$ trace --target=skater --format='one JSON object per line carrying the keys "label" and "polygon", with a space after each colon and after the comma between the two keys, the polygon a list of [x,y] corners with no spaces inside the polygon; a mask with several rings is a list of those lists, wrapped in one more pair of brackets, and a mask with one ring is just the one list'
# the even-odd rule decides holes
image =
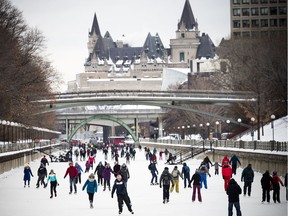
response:
{"label": "skater", "polygon": [[98,181],[98,185],[101,185],[102,187],[103,183],[103,173],[104,167],[101,161],[100,161],[96,168],[94,172],[94,176],[97,172]]}
{"label": "skater", "polygon": [[53,193],[54,191],[54,196],[57,197],[57,193],[56,189],[57,185],[59,185],[57,181],[56,175],[53,169],[51,169],[49,173],[49,175],[47,179],[47,185],[50,180],[50,194],[51,194],[50,198],[53,198]]}
{"label": "skater", "polygon": [[219,175],[219,167],[222,167],[222,165],[221,165],[217,162],[215,162],[214,165],[211,165],[215,167],[215,175]]}
{"label": "skater", "polygon": [[23,177],[24,183],[24,187],[26,187],[26,182],[28,182],[28,187],[30,187],[30,182],[31,176],[34,177],[33,175],[30,167],[28,163],[24,168],[24,179]]}
{"label": "skater", "polygon": [[49,163],[45,155],[44,155],[41,160],[40,163],[42,163],[46,168],[46,163],[49,167]]}
{"label": "skater", "polygon": [[82,168],[78,163],[77,161],[75,164],[76,169],[77,167],[78,172],[78,176],[76,182],[77,184],[79,182],[81,185],[81,173],[83,172]]}
{"label": "skater", "polygon": [[173,181],[174,183],[170,189],[170,192],[173,192],[174,188],[175,185],[175,190],[178,194],[179,192],[179,176],[183,179],[182,175],[180,173],[180,171],[179,171],[177,166],[175,166],[171,173],[172,177],[173,177]]}
{"label": "skater", "polygon": [[[158,171],[156,165],[156,161],[152,162],[151,162],[148,167],[148,168],[150,171],[152,175],[152,179],[151,180],[150,185],[157,185],[158,183],[157,179]],[[154,180],[155,178],[155,183],[153,182]]]}
{"label": "skater", "polygon": [[88,178],[84,184],[82,188],[82,190],[83,192],[86,187],[88,188],[86,190],[87,192],[90,205],[90,208],[93,208],[93,203],[94,195],[97,191],[98,187],[97,182],[96,182],[94,174],[91,173]]}
{"label": "skater", "polygon": [[196,201],[195,200],[196,194],[196,189],[197,191],[198,201],[201,202],[202,202],[201,191],[200,182],[201,184],[201,176],[198,169],[197,168],[191,179],[191,181],[189,181],[189,184],[190,186],[193,181],[193,185],[192,202]]}
{"label": "skater", "polygon": [[280,201],[280,183],[282,187],[283,185],[284,187],[284,185],[282,181],[279,176],[278,176],[276,171],[273,172],[272,180],[273,196],[273,200],[275,204],[277,200],[278,203],[282,203]]}
{"label": "skater", "polygon": [[128,180],[130,177],[129,169],[128,168],[125,163],[123,163],[120,169],[120,171],[119,171],[121,175],[123,180],[125,183],[126,188],[127,188],[127,184]]}
{"label": "skater", "polygon": [[69,194],[72,194],[73,187],[74,189],[74,194],[78,193],[77,192],[77,189],[76,182],[78,175],[78,171],[76,167],[72,165],[74,164],[73,163],[71,160],[69,163],[69,167],[68,167],[64,176],[64,180],[69,173],[69,176],[70,190]]}
{"label": "skater", "polygon": [[89,172],[91,166],[89,160],[87,160],[85,164],[85,173],[88,172]]}
{"label": "skater", "polygon": [[263,204],[266,200],[267,197],[267,202],[270,203],[270,191],[272,187],[272,177],[271,177],[269,172],[267,169],[266,171],[263,175],[260,181],[261,181],[262,191],[262,202]]}
{"label": "skater", "polygon": [[115,178],[116,178],[118,172],[119,174],[121,167],[116,160],[114,163],[113,170]]}
{"label": "skater", "polygon": [[132,206],[131,203],[130,197],[128,196],[127,189],[125,183],[122,178],[121,174],[119,173],[118,173],[112,189],[111,195],[112,199],[115,191],[116,191],[118,204],[119,214],[121,214],[123,210],[123,201],[124,201],[129,211],[133,214],[135,214],[134,213],[131,207]]}
{"label": "skater", "polygon": [[202,188],[203,183],[206,190],[208,188],[207,183],[207,173],[210,178],[211,176],[208,169],[206,164],[203,162],[202,162],[199,168],[199,172],[201,176],[201,183],[200,187]]}
{"label": "skater", "polygon": [[95,157],[94,154],[93,156],[91,152],[89,158],[88,156],[88,160],[90,163],[90,167],[93,171],[93,165],[95,162]]}
{"label": "skater", "polygon": [[232,169],[229,165],[228,163],[227,163],[223,165],[222,168],[222,176],[224,180],[224,190],[226,191],[231,178],[232,178]]}
{"label": "skater", "polygon": [[109,163],[106,163],[102,173],[104,180],[104,186],[103,191],[107,190],[106,189],[106,185],[108,187],[109,191],[111,190],[110,183],[111,177],[111,173],[113,173],[112,169],[111,168]]}
{"label": "skater", "polygon": [[43,166],[45,165],[41,163],[39,169],[38,167],[37,175],[38,173],[38,178],[36,186],[36,188],[39,188],[40,184],[39,186],[40,181],[42,186],[43,184],[45,189],[47,185],[44,180],[45,178],[46,176],[47,178],[47,170],[45,166]]}
{"label": "skater", "polygon": [[208,170],[208,172],[210,168],[210,164],[212,166],[213,165],[211,161],[208,156],[206,156],[203,161],[204,165],[205,163]]}
{"label": "skater", "polygon": [[241,167],[241,164],[237,156],[235,155],[233,155],[230,160],[229,163],[230,164],[232,165],[232,170],[234,175],[236,175],[237,165],[238,162]]}
{"label": "skater", "polygon": [[170,193],[169,195],[170,182],[172,183],[172,187],[174,187],[173,177],[172,176],[169,172],[169,168],[167,167],[165,167],[163,172],[162,173],[160,177],[160,188],[161,188],[163,184],[163,204],[168,203],[169,201],[169,197]]}
{"label": "skater", "polygon": [[224,164],[228,164],[230,160],[229,159],[227,155],[226,154],[222,160],[221,164],[223,167]]}
{"label": "skater", "polygon": [[228,203],[229,201],[228,208],[228,216],[232,216],[233,214],[233,206],[235,206],[237,214],[237,216],[242,216],[242,214],[240,208],[239,196],[242,192],[242,190],[241,188],[233,178],[230,181],[226,192],[228,196]]}
{"label": "skater", "polygon": [[241,179],[242,183],[244,180],[244,196],[246,196],[246,192],[248,188],[248,195],[250,198],[251,194],[251,188],[254,177],[254,172],[252,168],[252,166],[253,165],[249,164],[248,165],[242,172]]}
{"label": "skater", "polygon": [[188,187],[191,187],[190,183],[189,185],[190,179],[190,169],[187,165],[186,163],[183,163],[182,171],[181,172],[181,176],[184,176],[184,187],[185,189],[188,184]]}

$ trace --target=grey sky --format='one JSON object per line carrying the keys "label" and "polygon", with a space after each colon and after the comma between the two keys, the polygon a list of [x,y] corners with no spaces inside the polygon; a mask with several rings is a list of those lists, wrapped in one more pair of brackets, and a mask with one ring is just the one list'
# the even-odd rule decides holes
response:
{"label": "grey sky", "polygon": [[[11,0],[12,4],[23,12],[23,16],[27,23],[31,27],[37,27],[43,34],[46,39],[46,43],[48,58],[63,77],[64,81],[74,80],[77,73],[84,72],[84,65],[85,60],[88,56],[87,41],[88,43],[88,31],[91,27],[93,19],[94,13],[96,13],[102,36],[108,30],[115,41],[120,39],[134,46],[142,46],[148,33],[154,34],[158,33],[165,47],[169,48],[169,39],[175,38],[175,32],[177,27],[177,23],[181,16],[185,0],[85,0],[81,1],[77,0]],[[190,0],[193,13],[198,22],[200,31],[209,34],[213,42],[218,45],[221,39],[229,37],[230,31],[230,21],[229,0]]]}

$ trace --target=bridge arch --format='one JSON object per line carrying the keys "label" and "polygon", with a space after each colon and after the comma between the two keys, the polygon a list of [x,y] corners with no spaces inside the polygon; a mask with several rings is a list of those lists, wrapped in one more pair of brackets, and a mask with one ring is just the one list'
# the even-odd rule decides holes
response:
{"label": "bridge arch", "polygon": [[79,129],[86,124],[96,119],[105,120],[111,121],[117,123],[125,128],[132,137],[132,138],[134,141],[134,142],[138,141],[137,137],[130,128],[127,124],[120,119],[113,117],[115,116],[107,115],[98,115],[96,114],[84,120],[79,124],[75,127],[71,133],[67,138],[67,141],[69,144],[72,138]]}

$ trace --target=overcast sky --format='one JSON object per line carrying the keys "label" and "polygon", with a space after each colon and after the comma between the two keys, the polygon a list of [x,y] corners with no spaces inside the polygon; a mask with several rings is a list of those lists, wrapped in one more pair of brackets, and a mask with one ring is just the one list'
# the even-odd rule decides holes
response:
{"label": "overcast sky", "polygon": [[[48,59],[52,62],[57,71],[62,75],[64,82],[75,80],[75,75],[84,71],[84,65],[85,60],[88,56],[87,41],[88,43],[88,30],[91,29],[94,13],[96,13],[102,36],[109,31],[114,41],[121,40],[133,46],[142,46],[149,32],[153,35],[158,33],[165,47],[169,49],[169,39],[175,38],[175,33],[178,21],[181,17],[185,0],[107,0],[87,0],[83,1],[75,0],[11,0],[12,4],[23,12],[23,16],[27,23],[31,27],[37,27],[43,34],[46,39],[47,55]],[[229,37],[230,31],[230,23],[229,0],[190,0],[193,13],[198,22],[201,33],[205,32],[210,36],[215,45],[218,45],[221,39]]]}

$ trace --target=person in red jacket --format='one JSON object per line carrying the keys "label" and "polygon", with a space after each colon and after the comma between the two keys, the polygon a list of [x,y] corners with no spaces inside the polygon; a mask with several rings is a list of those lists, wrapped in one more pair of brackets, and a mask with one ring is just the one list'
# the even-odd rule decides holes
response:
{"label": "person in red jacket", "polygon": [[222,160],[222,166],[225,164],[229,164],[229,160],[230,161],[228,157],[227,156],[226,154]]}
{"label": "person in red jacket", "polygon": [[222,176],[224,180],[224,188],[226,192],[227,190],[227,188],[229,183],[232,176],[232,168],[228,165],[230,164],[224,163],[224,165],[222,167]]}
{"label": "person in red jacket", "polygon": [[278,203],[280,203],[280,183],[282,187],[283,186],[284,186],[283,182],[282,181],[279,176],[278,176],[276,171],[273,172],[272,180],[273,196],[273,200],[275,204],[277,200]]}
{"label": "person in red jacket", "polygon": [[73,163],[71,160],[69,163],[69,167],[68,167],[64,176],[64,179],[69,173],[70,190],[69,194],[73,193],[72,192],[73,186],[74,188],[74,193],[76,194],[77,192],[76,181],[78,177],[78,171],[76,167],[72,165],[74,164]]}

